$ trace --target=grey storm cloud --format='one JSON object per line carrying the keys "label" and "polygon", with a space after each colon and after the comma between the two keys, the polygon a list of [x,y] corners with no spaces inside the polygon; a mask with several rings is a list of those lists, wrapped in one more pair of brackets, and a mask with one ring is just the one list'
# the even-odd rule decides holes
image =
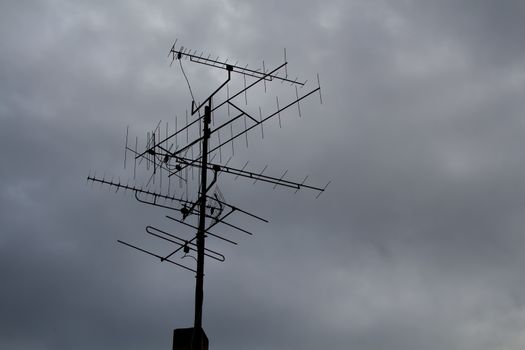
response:
{"label": "grey storm cloud", "polygon": [[[291,74],[321,78],[323,105],[314,98],[302,105],[302,119],[294,112],[284,115],[282,130],[275,122],[265,129],[265,140],[253,132],[248,150],[239,141],[234,162],[240,167],[247,159],[254,171],[269,163],[269,175],[288,169],[290,176],[299,180],[307,174],[318,186],[332,180],[326,192],[316,200],[313,193],[278,190],[248,181],[219,179],[227,200],[271,220],[267,225],[239,216],[235,222],[255,233],[253,237],[224,232],[240,241],[237,247],[219,245],[228,259],[222,264],[206,261],[204,325],[212,349],[522,349],[525,344],[524,214],[525,54],[525,4],[521,1],[242,1],[4,1],[0,6],[0,349],[170,349],[171,330],[192,325],[194,276],[116,245],[117,238],[145,244],[144,227],[152,224],[175,229],[164,217],[164,211],[138,204],[129,193],[113,193],[84,181],[89,173],[128,180],[123,168],[125,127],[137,136],[153,128],[159,120],[171,122],[189,107],[190,98],[184,78],[166,56],[175,38],[183,45],[258,67],[264,59],[269,66],[280,62],[286,46]],[[222,79],[185,64],[193,88],[201,96]],[[257,103],[256,92],[247,97]]]}

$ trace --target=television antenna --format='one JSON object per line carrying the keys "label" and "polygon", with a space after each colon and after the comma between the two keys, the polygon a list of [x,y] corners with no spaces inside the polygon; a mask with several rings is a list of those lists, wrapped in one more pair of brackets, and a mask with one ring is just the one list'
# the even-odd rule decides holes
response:
{"label": "television antenna", "polygon": [[[236,246],[236,241],[215,231],[223,227],[249,235],[253,233],[231,222],[235,215],[243,215],[262,222],[269,221],[227,201],[218,186],[218,177],[222,174],[268,184],[274,188],[281,187],[295,190],[310,190],[317,194],[316,198],[325,191],[330,181],[323,188],[309,184],[307,175],[301,182],[287,178],[288,169],[278,175],[265,175],[268,164],[259,171],[248,170],[248,161],[240,168],[227,165],[235,153],[235,141],[243,137],[248,147],[248,132],[259,127],[264,139],[264,126],[270,120],[278,119],[281,128],[281,114],[295,106],[300,117],[302,116],[300,102],[317,93],[322,104],[321,85],[317,74],[317,85],[300,95],[298,88],[303,91],[308,82],[288,77],[288,60],[284,49],[284,62],[269,70],[263,60],[261,68],[254,69],[204,54],[184,47],[176,48],[177,39],[169,51],[170,67],[177,60],[191,96],[191,109],[185,113],[186,124],[179,128],[177,117],[175,121],[175,130],[170,133],[167,122],[164,135],[160,120],[155,128],[147,133],[145,147],[138,152],[138,137],[130,144],[128,126],[126,133],[124,164],[126,169],[129,154],[133,155],[133,184],[89,174],[86,180],[113,189],[131,192],[139,202],[180,213],[179,217],[170,214],[165,217],[194,233],[187,235],[177,235],[157,227],[146,225],[147,234],[168,243],[171,248],[168,253],[154,252],[136,244],[118,240],[121,244],[169,263],[196,274],[194,323],[192,328],[175,329],[172,349],[208,349],[208,340],[202,327],[204,261],[206,257],[222,262],[226,257],[218,251],[206,247],[206,237]],[[295,96],[284,104],[276,97],[276,104],[272,111],[265,114],[258,106],[258,116],[248,110],[248,91],[254,87],[263,85],[266,94],[269,85],[278,83],[285,84],[295,89]],[[200,102],[196,98],[183,66],[185,61],[209,67],[223,72],[225,76],[220,84]],[[149,176],[147,183],[142,186],[136,186],[137,168],[144,164]],[[230,93],[230,83],[239,78],[242,79],[240,88]],[[222,154],[231,145],[232,156],[226,162],[222,161]],[[179,181],[179,189],[172,188],[172,181]],[[158,184],[158,189],[150,189],[155,180]],[[198,170],[198,177],[194,176],[194,170]]]}

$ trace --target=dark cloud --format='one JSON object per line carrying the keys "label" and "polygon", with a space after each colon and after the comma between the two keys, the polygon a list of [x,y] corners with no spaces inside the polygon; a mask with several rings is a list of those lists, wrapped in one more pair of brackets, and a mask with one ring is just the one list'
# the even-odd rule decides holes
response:
{"label": "dark cloud", "polygon": [[[280,63],[286,46],[291,74],[313,80],[319,71],[323,90],[323,106],[314,98],[302,104],[302,119],[293,111],[282,116],[282,130],[276,121],[266,127],[263,141],[258,130],[250,135],[248,150],[237,141],[233,165],[241,167],[248,158],[253,172],[269,163],[268,174],[280,175],[285,168],[297,180],[308,174],[316,185],[332,180],[327,192],[315,201],[315,194],[282,190],[249,181],[220,178],[222,191],[229,201],[271,220],[267,225],[239,215],[233,221],[255,233],[253,237],[230,231],[222,232],[240,243],[234,247],[210,239],[208,243],[228,256],[224,263],[206,262],[204,326],[214,349],[244,348],[263,349],[445,349],[522,349],[524,340],[523,255],[523,136],[524,85],[523,4],[519,1],[462,1],[244,2],[240,1],[114,2],[17,1],[0,4],[0,144],[2,164],[0,168],[0,279],[0,347],[12,349],[115,349],[170,348],[172,329],[192,325],[194,276],[116,245],[117,238],[162,250],[170,249],[145,237],[142,227],[151,224],[170,230],[186,231],[163,218],[166,213],[136,203],[129,194],[113,193],[84,181],[89,172],[126,181],[131,173],[122,171],[124,137],[127,124],[132,135],[142,135],[159,121],[183,123],[190,96],[177,64],[170,68],[166,54],[177,36],[179,44],[257,66],[264,60],[268,67]],[[192,88],[201,99],[222,77],[185,63]],[[258,89],[247,98],[269,110],[275,96]]]}

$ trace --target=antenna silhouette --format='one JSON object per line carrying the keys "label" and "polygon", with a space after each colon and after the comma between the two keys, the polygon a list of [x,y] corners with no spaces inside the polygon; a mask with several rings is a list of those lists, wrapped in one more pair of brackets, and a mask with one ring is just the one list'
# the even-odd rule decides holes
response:
{"label": "antenna silhouette", "polygon": [[[222,263],[226,258],[220,251],[206,247],[206,238],[227,244],[237,245],[235,239],[220,233],[221,229],[244,234],[253,235],[250,231],[235,224],[234,219],[236,215],[243,215],[258,221],[269,222],[263,218],[228,202],[218,186],[219,178],[230,176],[235,180],[248,179],[247,183],[266,183],[274,189],[278,187],[291,189],[296,193],[300,190],[314,191],[318,196],[323,193],[330,182],[323,187],[311,185],[306,175],[300,182],[289,178],[287,169],[273,175],[266,175],[268,164],[251,171],[247,160],[241,168],[227,165],[235,154],[235,141],[243,136],[248,147],[248,134],[252,129],[260,128],[261,136],[264,140],[264,125],[276,118],[282,127],[281,114],[295,106],[300,118],[303,113],[300,102],[317,93],[322,104],[320,80],[317,74],[317,85],[300,95],[308,82],[289,78],[287,56],[284,49],[284,62],[269,70],[264,60],[261,68],[255,69],[217,58],[183,47],[176,49],[176,40],[168,53],[171,67],[177,60],[191,96],[190,110],[185,113],[185,125],[181,127],[175,116],[175,130],[170,133],[168,122],[163,133],[160,120],[155,128],[147,132],[144,148],[138,152],[138,136],[132,148],[129,144],[129,127],[126,126],[124,168],[129,164],[128,154],[133,155],[133,185],[88,174],[87,181],[113,190],[133,193],[136,201],[168,210],[172,214],[165,217],[172,223],[177,223],[180,230],[175,233],[170,230],[148,225],[145,229],[147,235],[166,243],[166,252],[153,251],[121,240],[116,241],[125,246],[196,274],[194,324],[192,328],[174,330],[173,349],[208,349],[208,339],[202,327],[204,261],[206,257]],[[182,63],[186,61],[224,72],[224,79],[203,100],[198,101]],[[248,103],[248,91],[263,84],[265,94],[276,82],[292,87],[294,95],[291,100],[283,102],[275,95],[275,107],[265,114],[258,105],[254,116]],[[145,166],[148,175],[146,183],[141,186],[136,185],[137,167]],[[240,80],[241,86],[230,92],[230,84],[235,80]],[[223,154],[231,148],[232,156],[223,164]],[[177,186],[171,183],[173,178],[179,181]],[[194,174],[196,169],[199,175],[196,180]]]}

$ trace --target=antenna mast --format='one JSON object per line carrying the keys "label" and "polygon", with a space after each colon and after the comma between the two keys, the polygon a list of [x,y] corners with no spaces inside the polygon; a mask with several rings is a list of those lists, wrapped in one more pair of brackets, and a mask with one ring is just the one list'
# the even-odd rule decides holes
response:
{"label": "antenna mast", "polygon": [[194,328],[198,329],[202,328],[203,287],[204,271],[205,228],[206,220],[206,203],[207,199],[206,195],[207,189],[208,144],[210,133],[209,125],[211,121],[211,96],[204,110],[203,125],[202,154],[202,160],[200,194],[199,223],[197,237],[197,271],[195,293],[195,313]]}
{"label": "antenna mast", "polygon": [[[138,137],[133,148],[128,145],[129,127],[126,128],[126,140],[124,162],[125,169],[128,151],[134,155],[133,181],[137,177],[137,167],[144,163],[146,168],[151,174],[145,186],[132,185],[89,175],[86,180],[107,187],[134,193],[136,201],[180,213],[180,219],[166,214],[167,218],[193,230],[196,234],[176,235],[156,227],[146,226],[146,233],[176,246],[166,253],[156,252],[119,240],[121,244],[192,272],[196,273],[194,324],[192,328],[174,329],[173,350],[189,349],[194,350],[208,349],[208,339],[203,329],[204,264],[205,256],[221,262],[226,259],[219,251],[206,248],[206,237],[236,245],[236,241],[210,231],[217,226],[252,235],[249,231],[232,223],[229,218],[235,213],[245,215],[263,222],[267,220],[227,202],[217,184],[217,178],[221,173],[249,179],[255,183],[259,181],[277,187],[288,188],[297,191],[303,189],[317,191],[317,197],[324,192],[330,181],[322,188],[307,184],[308,175],[300,182],[286,178],[288,170],[284,171],[280,177],[265,175],[268,164],[259,172],[247,170],[248,162],[241,168],[227,166],[234,155],[234,141],[244,135],[248,148],[248,132],[257,127],[261,127],[261,134],[264,139],[263,125],[277,116],[281,127],[281,114],[295,105],[301,118],[301,109],[299,102],[317,92],[322,103],[321,88],[317,74],[317,86],[300,97],[297,87],[303,88],[307,82],[289,78],[285,49],[283,63],[268,71],[263,60],[262,69],[250,69],[246,66],[231,64],[226,60],[213,59],[183,47],[176,49],[176,40],[167,56],[172,58],[170,66],[177,60],[186,81],[191,97],[191,122],[186,111],[186,125],[180,129],[175,118],[175,131],[169,135],[167,122],[165,136],[162,137],[161,122],[151,131],[147,132],[145,149],[138,153]],[[290,102],[280,105],[276,95],[277,108],[265,116],[258,106],[259,118],[254,118],[248,110],[247,90],[263,82],[265,94],[269,83],[275,81],[295,87],[295,95]],[[181,61],[188,61],[227,72],[227,79],[200,103],[196,99]],[[235,92],[229,93],[232,75],[242,76],[243,85]],[[196,261],[194,266],[172,260],[175,256],[190,257]],[[231,156],[226,163],[222,162],[223,146],[231,144]],[[171,178],[179,182],[179,194],[171,190]],[[194,168],[200,171],[198,181],[192,182]],[[182,134],[186,133],[186,144],[179,145]],[[239,100],[243,97],[246,107],[240,107]],[[221,114],[223,118],[226,109],[228,119],[221,122]],[[197,219],[196,225],[189,223],[191,217]],[[208,177],[210,170],[214,178],[210,181]],[[169,189],[163,188],[163,178]],[[213,160],[219,153],[219,162]],[[158,189],[149,189],[152,184]],[[226,97],[223,91],[226,87]],[[215,98],[220,102],[214,103]]]}

